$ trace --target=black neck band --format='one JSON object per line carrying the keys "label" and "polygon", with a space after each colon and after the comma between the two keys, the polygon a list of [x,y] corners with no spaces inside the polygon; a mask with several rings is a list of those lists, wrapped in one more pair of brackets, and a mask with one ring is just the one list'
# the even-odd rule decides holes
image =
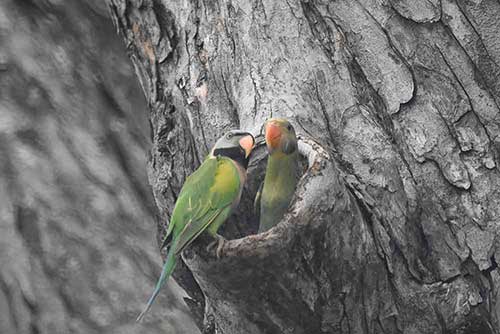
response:
{"label": "black neck band", "polygon": [[245,153],[243,149],[239,147],[232,147],[230,148],[223,148],[214,150],[213,155],[216,156],[222,156],[227,157],[235,161],[245,168],[246,170],[249,162],[249,158],[245,158]]}

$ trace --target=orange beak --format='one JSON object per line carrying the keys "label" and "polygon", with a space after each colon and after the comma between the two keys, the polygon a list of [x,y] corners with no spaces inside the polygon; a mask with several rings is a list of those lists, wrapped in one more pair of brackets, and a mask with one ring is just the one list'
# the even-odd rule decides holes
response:
{"label": "orange beak", "polygon": [[279,146],[280,141],[281,137],[281,132],[280,127],[276,125],[272,122],[270,122],[266,124],[265,132],[265,136],[267,145],[273,149],[274,149]]}
{"label": "orange beak", "polygon": [[244,149],[245,153],[245,158],[249,158],[248,157],[253,149],[254,145],[254,139],[252,135],[248,135],[244,137],[242,137],[239,141],[239,145]]}

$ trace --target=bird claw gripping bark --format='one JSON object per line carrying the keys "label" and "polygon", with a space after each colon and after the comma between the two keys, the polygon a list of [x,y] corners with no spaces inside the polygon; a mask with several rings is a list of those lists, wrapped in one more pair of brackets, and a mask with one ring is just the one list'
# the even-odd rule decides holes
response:
{"label": "bird claw gripping bark", "polygon": [[210,252],[215,246],[215,250],[217,259],[220,259],[222,255],[222,252],[224,244],[226,241],[227,240],[223,237],[217,234],[215,236],[215,240],[208,244],[206,248],[207,252]]}

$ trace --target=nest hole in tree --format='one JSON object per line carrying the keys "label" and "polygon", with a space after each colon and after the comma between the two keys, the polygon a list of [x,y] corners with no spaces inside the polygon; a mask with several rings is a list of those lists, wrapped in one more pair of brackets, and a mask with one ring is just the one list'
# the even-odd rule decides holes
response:
{"label": "nest hole in tree", "polygon": [[[260,208],[255,208],[254,203],[257,191],[264,180],[268,156],[267,149],[264,141],[257,144],[252,153],[250,162],[247,171],[247,179],[238,208],[231,216],[225,224],[219,229],[218,233],[228,240],[237,239],[250,235],[258,233],[259,223],[259,214]],[[306,173],[308,166],[307,158],[299,153],[299,162],[297,166],[298,171],[297,174],[299,178]]]}
{"label": "nest hole in tree", "polygon": [[[192,308],[198,319],[206,319],[206,294],[201,292],[221,293],[226,297],[213,296],[208,299],[227,298],[227,294],[245,295],[249,284],[249,277],[253,277],[255,282],[260,282],[273,277],[272,272],[286,265],[282,260],[291,256],[289,252],[296,250],[297,236],[305,235],[301,232],[316,228],[325,222],[318,208],[330,203],[344,193],[341,179],[333,159],[319,143],[312,139],[299,137],[300,169],[301,175],[297,185],[295,195],[290,204],[289,211],[277,225],[265,233],[256,234],[258,229],[258,220],[253,209],[254,197],[265,175],[267,156],[265,145],[256,147],[248,169],[248,182],[245,187],[239,209],[229,219],[218,232],[227,240],[221,250],[220,258],[216,258],[215,250],[207,252],[207,246],[214,241],[208,233],[204,233],[189,247],[183,252],[182,257],[185,264],[184,277],[189,279],[181,280],[182,285],[196,300],[190,305],[197,305]],[[174,277],[179,281],[179,267]],[[343,212],[345,205],[338,208],[339,213]],[[287,294],[276,292],[280,296]],[[319,211],[320,217],[314,216]],[[281,256],[285,251],[288,256]],[[253,295],[255,290],[250,289]],[[281,305],[288,304],[284,301]],[[286,312],[292,314],[297,312]]]}

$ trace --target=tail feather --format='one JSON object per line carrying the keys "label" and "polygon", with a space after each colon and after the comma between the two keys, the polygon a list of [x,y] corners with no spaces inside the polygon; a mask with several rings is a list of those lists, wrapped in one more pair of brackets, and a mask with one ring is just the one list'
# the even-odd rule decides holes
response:
{"label": "tail feather", "polygon": [[167,259],[163,267],[161,275],[152,294],[147,303],[143,311],[139,315],[136,320],[136,322],[140,322],[144,317],[151,307],[154,301],[158,295],[161,289],[164,284],[168,279],[172,273],[175,267],[177,261],[175,253],[172,249],[167,255]]}

